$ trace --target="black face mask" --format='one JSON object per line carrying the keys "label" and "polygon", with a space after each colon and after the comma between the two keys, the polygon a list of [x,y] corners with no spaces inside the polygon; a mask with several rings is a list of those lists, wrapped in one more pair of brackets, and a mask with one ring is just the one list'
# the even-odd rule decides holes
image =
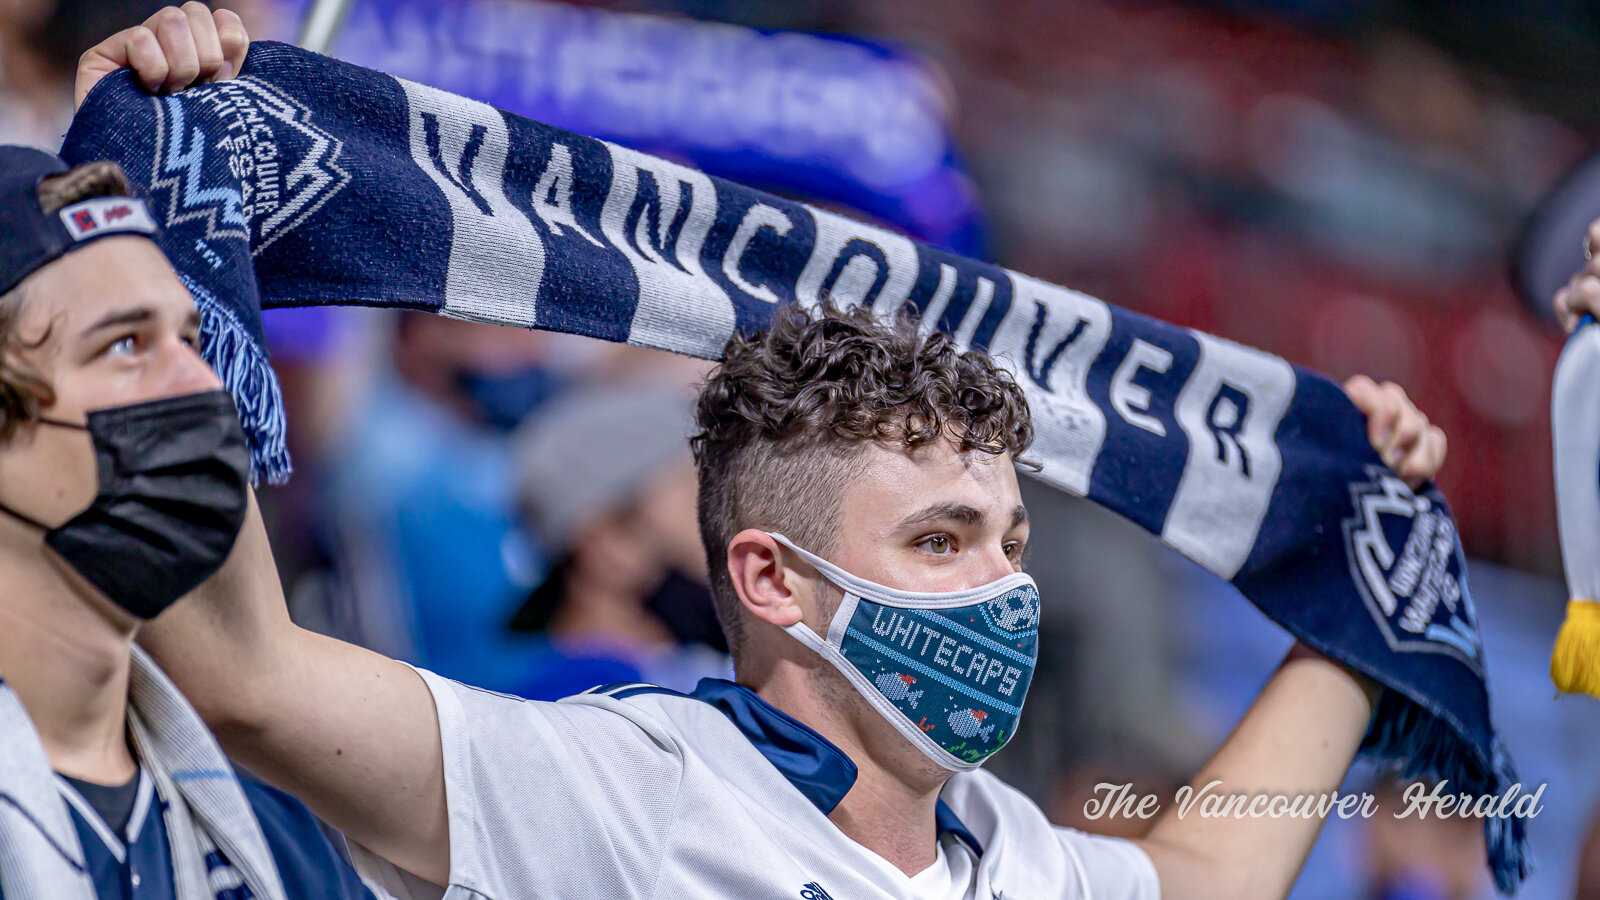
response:
{"label": "black face mask", "polygon": [[504,431],[511,431],[531,412],[553,396],[565,385],[565,379],[544,367],[530,367],[508,372],[486,373],[463,371],[455,376],[456,387],[466,398],[484,423]]}
{"label": "black face mask", "polygon": [[100,490],[88,508],[54,529],[2,504],[0,510],[45,532],[45,543],[119,606],[138,618],[152,619],[215,573],[223,565],[244,522],[248,500],[249,450],[228,392],[217,390],[88,412],[87,425],[42,418],[46,424],[86,431],[94,444]]}

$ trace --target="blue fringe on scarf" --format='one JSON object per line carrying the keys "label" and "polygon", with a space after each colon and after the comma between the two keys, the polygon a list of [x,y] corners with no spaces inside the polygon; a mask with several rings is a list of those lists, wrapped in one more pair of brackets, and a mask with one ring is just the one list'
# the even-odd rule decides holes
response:
{"label": "blue fringe on scarf", "polygon": [[[1507,786],[1520,783],[1516,768],[1500,738],[1493,739],[1492,773],[1486,771],[1475,754],[1465,752],[1460,742],[1449,739],[1454,732],[1443,719],[1395,691],[1387,690],[1380,697],[1374,720],[1361,746],[1362,755],[1378,763],[1380,767],[1404,780],[1448,781],[1452,785],[1496,784]],[[1486,848],[1494,881],[1501,891],[1511,895],[1534,868],[1534,858],[1527,845],[1526,822],[1513,816],[1504,818],[1491,817],[1484,820]]]}
{"label": "blue fringe on scarf", "polygon": [[253,482],[285,483],[293,470],[286,439],[287,424],[280,385],[263,349],[229,308],[187,275],[180,275],[201,314],[201,355],[218,375],[234,399],[251,451]]}

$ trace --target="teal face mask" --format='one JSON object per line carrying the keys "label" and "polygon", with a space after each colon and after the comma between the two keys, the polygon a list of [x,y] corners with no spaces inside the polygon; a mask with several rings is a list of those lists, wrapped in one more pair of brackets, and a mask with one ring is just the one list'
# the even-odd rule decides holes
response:
{"label": "teal face mask", "polygon": [[824,638],[801,622],[784,629],[833,664],[868,702],[928,757],[948,770],[963,771],[977,768],[1012,737],[1036,666],[1040,601],[1036,583],[1025,573],[1015,573],[986,585],[961,591],[941,593],[905,592],[859,578],[799,547],[780,534],[768,534],[797,553],[845,594]]}

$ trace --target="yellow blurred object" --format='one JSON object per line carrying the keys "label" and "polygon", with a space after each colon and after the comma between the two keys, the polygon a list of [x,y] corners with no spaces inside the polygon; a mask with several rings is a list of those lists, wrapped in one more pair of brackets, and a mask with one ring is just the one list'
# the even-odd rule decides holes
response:
{"label": "yellow blurred object", "polygon": [[1560,691],[1570,693],[1583,693],[1600,698],[1600,601],[1574,599],[1569,602],[1566,618],[1557,637],[1550,665],[1551,678]]}

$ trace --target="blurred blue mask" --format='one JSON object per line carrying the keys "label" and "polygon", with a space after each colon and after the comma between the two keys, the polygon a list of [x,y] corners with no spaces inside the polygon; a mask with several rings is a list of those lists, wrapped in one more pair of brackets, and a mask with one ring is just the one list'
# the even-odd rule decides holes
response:
{"label": "blurred blue mask", "polygon": [[531,366],[504,372],[461,371],[456,377],[456,385],[481,420],[492,427],[507,431],[512,430],[530,413],[552,397],[565,386],[566,379],[544,367]]}

